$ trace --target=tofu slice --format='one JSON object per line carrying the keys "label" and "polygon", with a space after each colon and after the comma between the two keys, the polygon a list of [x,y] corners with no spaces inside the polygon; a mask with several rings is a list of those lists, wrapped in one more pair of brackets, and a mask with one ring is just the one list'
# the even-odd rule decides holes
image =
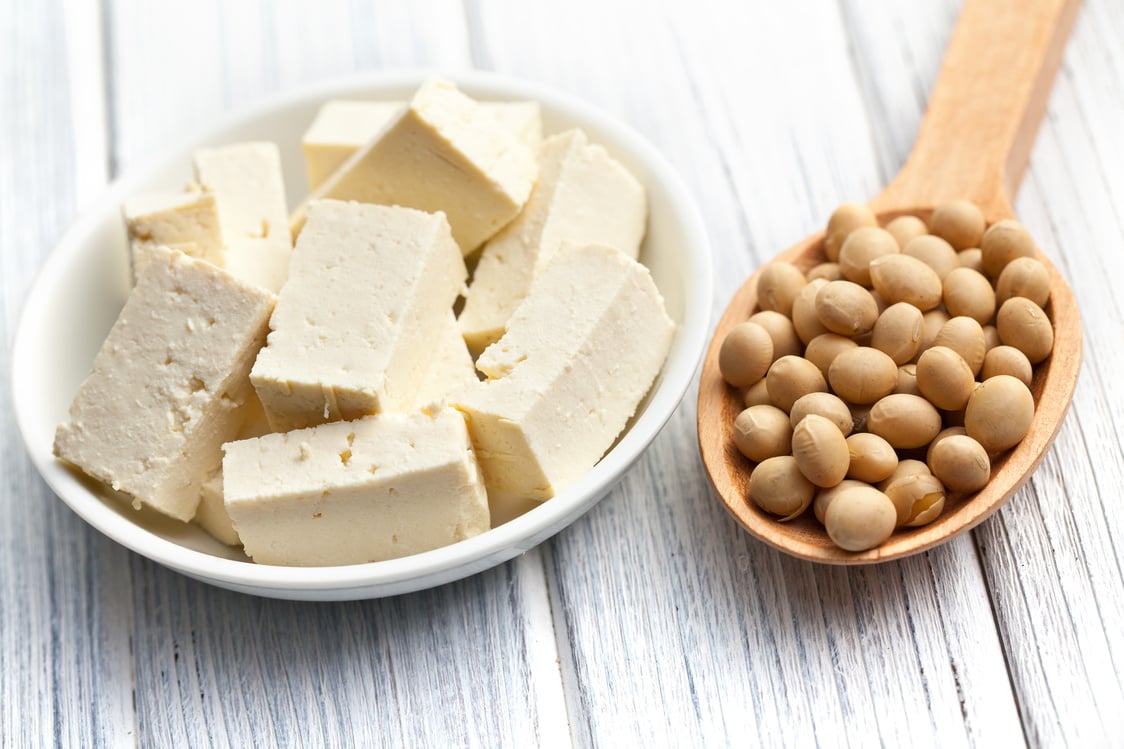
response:
{"label": "tofu slice", "polygon": [[[222,469],[221,464],[202,485],[201,499],[193,521],[213,537],[225,544],[231,546],[241,545],[241,541],[224,506]],[[271,432],[264,410],[258,398],[252,391],[240,411],[240,418],[242,425],[237,434],[239,440],[260,437]]]}
{"label": "tofu slice", "polygon": [[469,254],[520,213],[537,176],[536,154],[511,133],[496,126],[495,118],[445,80],[432,80],[422,85],[406,108],[373,139],[361,148],[324,182],[294,214],[292,224],[294,236],[301,233],[308,201],[327,198],[408,207],[431,212],[442,211],[447,215],[454,237],[464,254]]}
{"label": "tofu slice", "polygon": [[280,432],[338,420],[349,420],[380,411],[411,408],[427,368],[431,342],[438,337],[468,273],[443,213],[429,214],[414,209],[325,200],[310,206],[308,223],[294,250],[289,281],[283,288],[270,323],[271,332],[250,376],[273,429]]}
{"label": "tofu slice", "polygon": [[[303,136],[302,147],[305,158],[310,192],[315,190],[351,156],[374,137],[408,105],[405,101],[375,101],[331,100],[322,105],[313,122]],[[494,117],[497,128],[509,131],[533,152],[537,151],[542,138],[541,113],[538,102],[479,102],[480,113]]]}
{"label": "tofu slice", "polygon": [[194,154],[195,177],[203,189],[214,194],[223,241],[226,247],[224,267],[237,277],[276,293],[286,281],[293,240],[288,229],[287,207],[279,151],[275,144],[267,142],[246,142],[213,149],[199,149]]}
{"label": "tofu slice", "polygon": [[527,293],[533,279],[550,260],[562,242],[611,245],[635,260],[645,231],[646,199],[644,187],[599,145],[590,144],[583,131],[576,129],[546,138],[539,153],[540,176],[521,214],[486,244],[480,256],[459,322],[464,336],[472,351],[479,352],[501,337],[508,319]]}
{"label": "tofu slice", "polygon": [[450,308],[436,340],[432,342],[431,360],[421,382],[411,410],[422,410],[434,404],[444,404],[448,398],[459,393],[466,387],[478,381],[475,366],[471,355],[460,333],[455,317]]}
{"label": "tofu slice", "polygon": [[127,201],[123,207],[130,247],[134,280],[140,276],[158,248],[163,247],[180,250],[186,254],[222,267],[225,263],[225,252],[214,195],[206,192],[195,191],[191,192],[144,195]]}
{"label": "tofu slice", "polygon": [[488,529],[489,517],[485,492],[461,413],[445,408],[432,413],[384,414],[226,444],[223,468],[226,507],[247,553],[258,563],[303,566],[354,564],[391,559],[434,549],[474,536]]}
{"label": "tofu slice", "polygon": [[222,462],[221,444],[234,438],[241,424],[239,410],[251,395],[248,373],[265,338],[275,298],[271,293],[237,279],[210,264],[171,250],[155,254],[143,272],[69,408],[69,420],[57,428],[53,452],[88,474],[134,497],[134,508],[144,504],[180,521],[192,520],[199,503],[202,484]]}
{"label": "tofu slice", "polygon": [[614,248],[596,245],[583,246],[563,245],[533,284],[527,297],[514,314],[503,337],[480,355],[476,366],[490,378],[467,389],[451,404],[467,415],[471,437],[490,494],[518,496],[543,501],[569,486],[598,462],[624,428],[661,369],[675,329],[665,310],[663,300],[646,268]]}
{"label": "tofu slice", "polygon": [[315,190],[355,152],[374,137],[408,105],[405,101],[370,101],[330,100],[323,104],[302,139],[302,149],[305,159],[310,192]]}

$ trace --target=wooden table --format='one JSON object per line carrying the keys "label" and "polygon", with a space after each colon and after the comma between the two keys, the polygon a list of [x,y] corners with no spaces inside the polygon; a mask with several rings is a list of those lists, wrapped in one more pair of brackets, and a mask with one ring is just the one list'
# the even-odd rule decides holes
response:
{"label": "wooden table", "polygon": [[[860,569],[815,566],[781,555],[742,533],[713,497],[696,454],[694,392],[624,482],[591,513],[541,547],[501,567],[435,590],[383,600],[331,605],[287,603],[232,594],[171,573],[97,535],[50,493],[24,454],[11,413],[8,360],[0,370],[0,746],[373,746],[669,745],[1124,746],[1124,410],[1117,380],[1124,366],[1124,241],[1124,3],[1087,0],[1078,19],[1017,203],[1017,212],[1070,281],[1085,313],[1085,363],[1070,414],[1040,470],[1008,506],[972,534],[916,558]],[[0,7],[0,333],[9,352],[22,301],[40,263],[68,225],[114,176],[246,103],[296,85],[375,68],[487,69],[541,81],[578,94],[634,126],[664,152],[695,192],[711,232],[716,272],[715,316],[744,277],[770,255],[820,226],[836,203],[873,196],[908,153],[957,11],[956,0],[833,2],[467,2],[180,3],[170,8],[139,0],[15,0]]]}

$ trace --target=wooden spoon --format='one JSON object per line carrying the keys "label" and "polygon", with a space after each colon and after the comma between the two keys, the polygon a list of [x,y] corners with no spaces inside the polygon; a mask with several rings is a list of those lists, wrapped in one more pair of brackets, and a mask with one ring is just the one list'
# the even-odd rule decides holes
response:
{"label": "wooden spoon", "polygon": [[[979,205],[989,223],[1013,216],[1011,201],[1024,174],[1031,146],[1081,0],[966,0],[952,37],[916,143],[902,171],[870,204],[882,224],[901,214],[915,214],[927,220],[935,206],[952,199],[965,198]],[[794,556],[825,563],[854,564],[881,562],[921,552],[972,528],[994,513],[1028,479],[1057,433],[1073,393],[1079,371],[1082,345],[1079,314],[1071,290],[1051,263],[1041,256],[1051,276],[1051,293],[1046,312],[1055,329],[1053,355],[1037,366],[1031,388],[1037,405],[1034,421],[1023,442],[994,462],[989,484],[973,496],[948,502],[942,515],[932,524],[914,529],[899,529],[880,547],[856,554],[836,548],[810,511],[787,523],[758,509],[748,498],[749,475],[754,465],[739,453],[732,442],[733,422],[743,406],[739,391],[723,382],[718,365],[719,348],[728,331],[755,311],[757,272],[736,292],[720,320],[703,362],[698,405],[698,433],[702,457],[712,482],[727,509],[751,534]],[[791,262],[805,271],[824,260],[822,231],[785,250],[775,259]]]}

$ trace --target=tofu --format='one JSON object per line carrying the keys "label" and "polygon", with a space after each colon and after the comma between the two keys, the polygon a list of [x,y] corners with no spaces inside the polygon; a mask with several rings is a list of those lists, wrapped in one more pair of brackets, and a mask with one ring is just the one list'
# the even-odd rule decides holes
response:
{"label": "tofu", "polygon": [[338,420],[351,420],[380,411],[410,409],[429,365],[430,342],[437,338],[468,275],[444,214],[428,214],[413,209],[325,200],[311,205],[307,225],[293,253],[290,279],[283,288],[270,323],[271,333],[254,366],[250,377],[273,429],[280,432]]}
{"label": "tofu", "polygon": [[665,310],[663,300],[646,268],[612,247],[563,245],[533,284],[526,298],[513,314],[505,334],[479,356],[476,367],[490,378],[464,390],[452,405],[467,414],[470,433],[489,493],[506,494],[542,501],[556,495],[593,467],[621,433],[661,369],[675,329]]}
{"label": "tofu", "polygon": [[240,409],[252,394],[248,374],[266,335],[275,298],[271,293],[239,280],[208,263],[171,250],[154,254],[135,286],[69,408],[69,420],[57,428],[53,452],[91,476],[133,496],[135,508],[146,505],[173,518],[187,522],[195,515],[203,483],[222,462],[221,444],[234,438],[241,424]]}
{"label": "tofu", "polygon": [[388,560],[434,549],[477,535],[490,527],[485,491],[462,415],[448,408],[429,413],[384,414],[226,444],[223,466],[226,508],[249,556],[259,563],[301,566],[343,565]]}
{"label": "tofu", "polygon": [[434,404],[444,404],[449,397],[459,393],[466,387],[478,381],[473,359],[460,333],[455,317],[450,309],[442,326],[437,339],[433,341],[428,368],[421,382],[411,410],[422,410]]}
{"label": "tofu", "polygon": [[297,236],[303,227],[308,202],[324,198],[409,207],[428,212],[443,211],[447,216],[454,238],[466,256],[519,214],[538,173],[536,155],[513,134],[496,126],[495,118],[445,80],[432,80],[422,85],[409,104],[382,132],[359,150],[322,184],[294,214],[291,227]]}
{"label": "tofu", "polygon": [[[202,485],[201,499],[193,521],[213,537],[230,547],[242,544],[239,537],[224,506],[222,469],[220,465]],[[240,412],[241,425],[236,439],[247,439],[263,436],[271,431],[259,400],[252,392]]]}
{"label": "tofu", "polygon": [[214,194],[194,190],[190,192],[143,195],[128,201],[122,206],[129,240],[134,280],[140,276],[158,248],[163,247],[180,250],[186,254],[222,267],[225,263],[225,251]]}
{"label": "tofu", "polygon": [[[352,155],[371,140],[408,105],[405,101],[373,101],[331,100],[322,105],[302,140],[310,191],[315,190]],[[480,113],[494,117],[497,129],[509,131],[534,153],[538,150],[542,138],[541,111],[537,102],[479,102]]]}
{"label": "tofu", "polygon": [[287,206],[279,152],[275,144],[267,142],[246,142],[213,149],[199,149],[194,154],[195,177],[203,190],[213,193],[226,254],[223,266],[233,275],[275,293],[279,291],[287,278],[292,241],[288,226]]}
{"label": "tofu", "polygon": [[458,322],[470,349],[478,353],[502,336],[508,319],[526,295],[535,276],[546,266],[562,242],[609,245],[636,259],[646,224],[646,197],[644,187],[599,145],[590,144],[584,132],[576,129],[546,138],[539,153],[540,177],[522,213],[484,246]]}
{"label": "tofu", "polygon": [[368,101],[330,100],[322,105],[302,139],[302,150],[305,158],[309,190],[315,190],[354,153],[376,135],[408,105],[405,101]]}

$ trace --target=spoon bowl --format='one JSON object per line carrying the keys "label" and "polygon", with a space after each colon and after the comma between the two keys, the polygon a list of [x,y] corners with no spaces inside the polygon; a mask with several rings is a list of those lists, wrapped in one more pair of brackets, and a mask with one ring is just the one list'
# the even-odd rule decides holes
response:
{"label": "spoon bowl", "polygon": [[[939,519],[925,526],[899,529],[882,545],[864,552],[847,552],[835,545],[809,511],[792,521],[781,522],[749,500],[749,476],[755,464],[735,449],[732,436],[734,420],[744,407],[740,390],[727,385],[718,368],[718,353],[728,331],[757,310],[757,271],[737,290],[721,317],[707,350],[701,375],[698,410],[698,431],[702,456],[710,478],[723,504],[736,520],[754,536],[783,551],[808,560],[837,564],[860,564],[886,561],[924,551],[975,527],[997,510],[1024,484],[1045,455],[1061,425],[1077,381],[1082,347],[1080,319],[1071,289],[1048,259],[1038,254],[1051,275],[1050,299],[1045,310],[1054,327],[1055,345],[1051,356],[1035,368],[1031,389],[1036,405],[1035,418],[1026,437],[1014,448],[993,460],[990,482],[977,493],[949,499]],[[793,264],[805,273],[817,264],[827,260],[823,248],[824,233],[820,232],[794,245],[775,258]],[[897,210],[877,214],[881,225],[906,212],[928,221],[932,207]]]}
{"label": "spoon bowl", "polygon": [[[953,199],[968,199],[980,208],[989,225],[1014,216],[1010,199],[1017,191],[1080,0],[966,0],[952,37],[916,143],[900,173],[870,204],[881,226],[900,215],[916,215],[927,222],[936,206]],[[754,465],[736,449],[732,437],[735,418],[744,407],[740,390],[725,384],[718,367],[719,348],[730,329],[757,311],[756,284],[760,269],[740,287],[721,316],[703,362],[698,403],[698,433],[702,457],[711,481],[725,507],[744,528],[766,543],[800,558],[832,564],[858,564],[882,562],[921,552],[976,527],[1002,506],[1029,478],[1058,432],[1076,386],[1082,347],[1080,317],[1071,289],[1047,257],[1037,253],[1050,275],[1050,298],[1045,311],[1055,330],[1052,355],[1035,367],[1031,390],[1037,408],[1029,432],[1017,446],[993,460],[990,482],[979,492],[961,497],[950,496],[940,517],[926,526],[898,529],[884,544],[864,552],[846,552],[835,545],[810,511],[786,523],[760,509],[749,498],[749,478]],[[791,263],[804,272],[826,259],[822,231],[781,252],[775,259]]]}

